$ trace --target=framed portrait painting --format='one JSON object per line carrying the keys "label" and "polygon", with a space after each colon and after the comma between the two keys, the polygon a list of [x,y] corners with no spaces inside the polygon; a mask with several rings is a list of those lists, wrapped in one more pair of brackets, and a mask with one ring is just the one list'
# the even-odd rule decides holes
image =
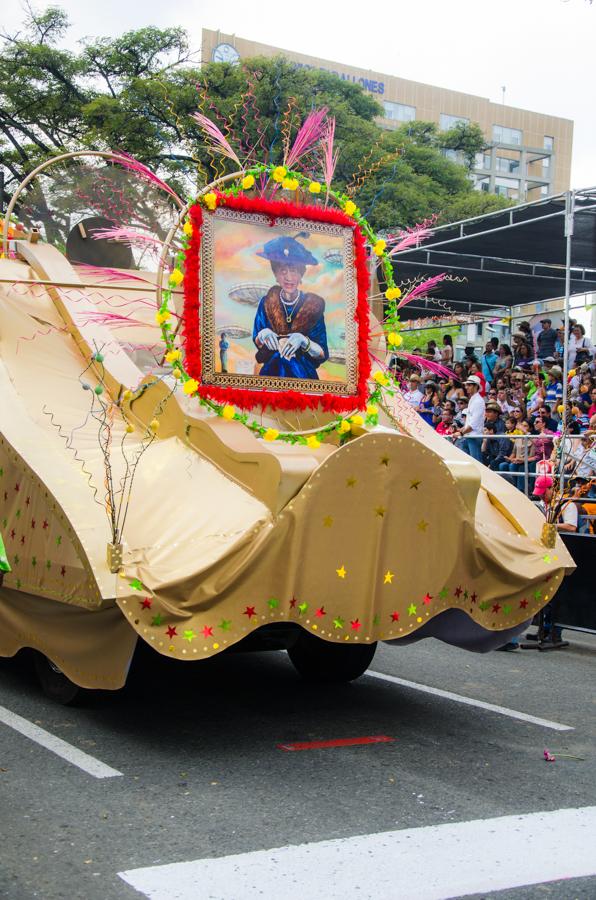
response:
{"label": "framed portrait painting", "polygon": [[366,381],[370,367],[368,360],[368,275],[363,237],[356,222],[340,210],[236,195],[219,195],[216,209],[208,210],[197,203],[190,210],[193,232],[186,253],[185,302],[184,317],[188,373],[199,382],[199,392],[216,400],[230,402],[244,408],[266,405],[285,409],[321,406],[326,409],[347,410],[360,407],[366,396]]}

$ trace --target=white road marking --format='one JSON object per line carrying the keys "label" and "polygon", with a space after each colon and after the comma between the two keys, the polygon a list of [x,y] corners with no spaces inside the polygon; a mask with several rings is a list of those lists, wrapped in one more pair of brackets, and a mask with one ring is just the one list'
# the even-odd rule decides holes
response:
{"label": "white road marking", "polygon": [[476,707],[515,719],[533,724],[556,731],[570,731],[575,730],[573,726],[566,725],[487,702],[404,679],[394,676],[369,670],[365,675],[386,681],[463,704]]}
{"label": "white road marking", "polygon": [[4,707],[0,706],[0,721],[11,728],[52,752],[63,759],[96,778],[106,778],[122,776],[121,772],[112,768],[90,755],[59,738]]}
{"label": "white road marking", "polygon": [[594,839],[596,831],[596,807],[584,807],[401,830],[187,862],[136,869],[118,873],[123,880],[151,900],[283,900],[329,900],[397,898],[412,900],[441,900],[596,874]]}

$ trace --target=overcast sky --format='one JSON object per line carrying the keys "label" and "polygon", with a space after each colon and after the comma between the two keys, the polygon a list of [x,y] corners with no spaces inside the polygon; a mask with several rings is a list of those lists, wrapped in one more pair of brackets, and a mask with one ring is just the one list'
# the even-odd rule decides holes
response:
{"label": "overcast sky", "polygon": [[[84,36],[114,35],[146,25],[167,26],[179,25],[188,30],[193,45],[199,50],[203,26],[279,47],[367,69],[476,94],[500,103],[504,84],[507,104],[575,120],[572,185],[578,188],[596,185],[596,123],[594,39],[596,35],[596,1],[580,0],[397,0],[350,3],[345,0],[303,0],[299,3],[235,0],[106,0],[56,0],[52,5],[66,9],[72,22],[71,45]],[[15,1],[2,3],[0,22],[8,32],[18,28],[23,19],[22,7]],[[43,9],[46,3],[35,3],[36,8]]]}

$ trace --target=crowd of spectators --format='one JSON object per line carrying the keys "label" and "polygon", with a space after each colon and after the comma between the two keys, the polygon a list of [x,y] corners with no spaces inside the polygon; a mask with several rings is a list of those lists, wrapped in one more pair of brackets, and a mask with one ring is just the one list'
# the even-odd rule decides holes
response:
{"label": "crowd of spectators", "polygon": [[[564,344],[562,328],[553,328],[551,320],[546,317],[538,334],[533,336],[529,323],[522,322],[512,336],[511,346],[493,337],[479,354],[471,347],[466,347],[463,359],[455,362],[451,336],[445,334],[441,348],[432,340],[425,349],[417,347],[412,353],[440,366],[439,374],[429,376],[423,366],[407,365],[396,357],[391,364],[403,387],[405,398],[438,433],[509,480],[517,487],[530,493],[538,476],[559,473],[562,459],[566,474],[588,481],[596,477],[596,368],[595,351],[582,326],[572,321],[569,339],[567,408],[565,436],[561,434],[563,415],[563,362]],[[527,442],[520,437],[524,435],[532,436]]]}

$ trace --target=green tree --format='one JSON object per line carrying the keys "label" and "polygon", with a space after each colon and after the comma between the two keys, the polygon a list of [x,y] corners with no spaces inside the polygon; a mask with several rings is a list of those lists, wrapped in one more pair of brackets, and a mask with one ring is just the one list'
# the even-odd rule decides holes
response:
{"label": "green tree", "polygon": [[[64,11],[51,7],[39,14],[29,10],[23,34],[3,36],[0,57],[0,164],[8,174],[7,193],[40,161],[70,149],[122,149],[146,163],[183,193],[190,194],[197,185],[232,166],[210,155],[201,130],[190,114],[199,109],[215,120],[243,156],[249,146],[257,147],[258,158],[278,162],[283,158],[284,136],[293,135],[309,110],[326,106],[336,120],[336,143],[341,153],[335,175],[338,187],[350,191],[375,228],[395,229],[411,225],[434,214],[444,221],[503,206],[507,201],[473,191],[468,170],[484,142],[479,127],[460,125],[442,134],[433,123],[414,122],[389,132],[380,128],[375,119],[383,110],[361,87],[321,71],[298,69],[283,57],[251,59],[238,66],[211,63],[199,69],[183,29],[146,27],[114,38],[100,38],[86,43],[77,54],[61,47],[69,23]],[[457,151],[463,164],[445,158],[444,149]]]}

